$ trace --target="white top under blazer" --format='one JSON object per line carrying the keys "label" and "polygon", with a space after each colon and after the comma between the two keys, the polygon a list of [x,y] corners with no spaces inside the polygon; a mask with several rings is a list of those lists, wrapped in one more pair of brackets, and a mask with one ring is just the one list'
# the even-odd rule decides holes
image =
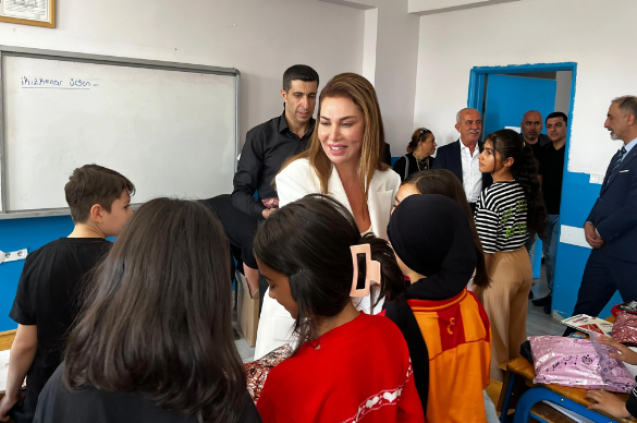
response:
{"label": "white top under blazer", "polygon": [[[265,294],[258,329],[254,360],[258,359],[275,349],[293,340],[293,326],[295,321],[292,317],[277,301],[270,298],[268,289]],[[401,183],[399,175],[389,168],[385,171],[376,171],[369,186],[367,203],[371,222],[371,229],[377,237],[387,240],[387,228],[391,214],[391,210]],[[320,182],[315,170],[310,165],[308,159],[298,159],[290,164],[276,176],[276,185],[279,197],[279,206],[282,207],[309,194],[320,193]],[[328,195],[342,204],[351,212],[351,207],[337,171],[334,167],[328,182]],[[368,314],[377,313],[382,310],[382,300],[372,311],[370,297],[360,299],[357,308]]]}

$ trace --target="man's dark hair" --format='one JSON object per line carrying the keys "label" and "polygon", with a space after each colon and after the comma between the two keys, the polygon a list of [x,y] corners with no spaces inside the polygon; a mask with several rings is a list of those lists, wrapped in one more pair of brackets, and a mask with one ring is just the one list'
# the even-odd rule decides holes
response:
{"label": "man's dark hair", "polygon": [[283,75],[283,80],[282,87],[287,93],[290,89],[293,80],[300,80],[306,82],[311,82],[316,81],[318,87],[319,81],[319,76],[317,72],[312,68],[306,65],[297,64],[297,65],[292,66],[285,71]]}
{"label": "man's dark hair", "polygon": [[558,111],[559,112],[554,112],[549,114],[546,118],[545,123],[548,122],[549,119],[554,118],[562,118],[565,124],[568,124],[568,118],[566,114]]}
{"label": "man's dark hair", "polygon": [[131,181],[116,171],[94,164],[89,164],[76,169],[73,172],[65,186],[65,197],[70,209],[72,218],[75,224],[85,222],[88,218],[92,207],[97,204],[110,213],[113,202],[121,197],[124,191],[128,192],[132,196],[135,191],[135,187]]}

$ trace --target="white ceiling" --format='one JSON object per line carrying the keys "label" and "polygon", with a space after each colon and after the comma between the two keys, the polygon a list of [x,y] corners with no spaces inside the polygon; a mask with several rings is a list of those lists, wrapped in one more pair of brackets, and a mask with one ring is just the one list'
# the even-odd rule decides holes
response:
{"label": "white ceiling", "polygon": [[[520,0],[408,0],[408,13],[418,15],[427,15],[454,11],[474,8],[488,6],[515,1],[522,1]],[[358,9],[373,9],[378,7],[381,1],[396,1],[394,0],[318,0],[341,5]]]}
{"label": "white ceiling", "polygon": [[409,13],[420,15],[426,15],[449,12],[454,11],[481,7],[521,0],[409,0],[408,7]]}

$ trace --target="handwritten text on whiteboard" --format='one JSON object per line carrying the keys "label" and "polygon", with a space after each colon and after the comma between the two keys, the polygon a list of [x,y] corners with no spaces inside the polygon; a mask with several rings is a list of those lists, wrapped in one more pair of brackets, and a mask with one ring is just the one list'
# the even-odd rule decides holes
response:
{"label": "handwritten text on whiteboard", "polygon": [[100,86],[99,84],[93,83],[89,80],[79,78],[61,79],[55,79],[40,77],[31,77],[23,76],[20,81],[21,83],[21,88],[36,88],[69,89],[89,89]]}

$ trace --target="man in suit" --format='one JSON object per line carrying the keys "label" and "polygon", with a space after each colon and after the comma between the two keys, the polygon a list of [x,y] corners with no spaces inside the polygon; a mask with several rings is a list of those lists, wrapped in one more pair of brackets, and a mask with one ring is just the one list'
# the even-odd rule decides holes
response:
{"label": "man in suit", "polygon": [[454,173],[462,183],[470,206],[475,212],[475,205],[482,190],[492,184],[492,178],[490,174],[480,172],[478,157],[482,149],[482,145],[479,141],[482,130],[482,120],[480,112],[472,108],[466,108],[457,112],[455,129],[461,134],[459,140],[439,148],[434,162],[433,169],[446,169]]}
{"label": "man in suit", "polygon": [[618,289],[624,301],[637,300],[637,147],[637,96],[624,96],[613,100],[608,112],[604,126],[608,129],[613,140],[622,140],[624,145],[612,158],[604,179],[599,196],[584,226],[587,241],[593,249],[588,259],[579,292],[574,314],[586,314],[597,317]]}

